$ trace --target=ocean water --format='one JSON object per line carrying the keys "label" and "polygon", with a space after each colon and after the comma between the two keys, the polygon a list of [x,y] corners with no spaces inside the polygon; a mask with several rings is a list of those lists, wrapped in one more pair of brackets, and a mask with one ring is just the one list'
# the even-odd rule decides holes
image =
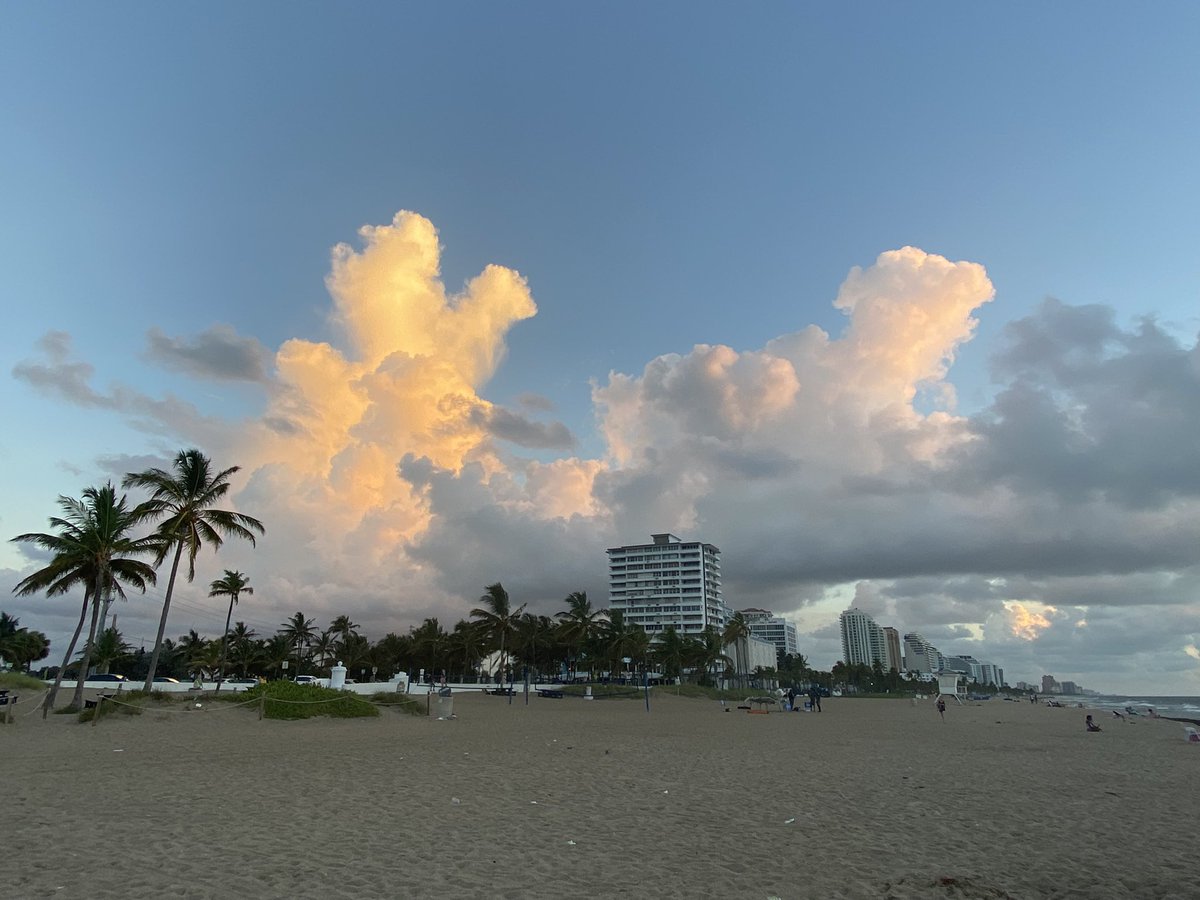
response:
{"label": "ocean water", "polygon": [[1082,697],[1055,697],[1065,705],[1074,705],[1078,702],[1095,709],[1124,711],[1127,705],[1140,714],[1145,714],[1149,708],[1153,708],[1160,716],[1196,719],[1200,719],[1200,697],[1132,695],[1103,695]]}

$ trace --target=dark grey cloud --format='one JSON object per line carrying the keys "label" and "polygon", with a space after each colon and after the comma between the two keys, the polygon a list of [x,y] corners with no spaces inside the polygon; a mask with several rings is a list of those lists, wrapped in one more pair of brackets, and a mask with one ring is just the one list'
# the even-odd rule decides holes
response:
{"label": "dark grey cloud", "polygon": [[607,606],[606,570],[603,564],[605,547],[617,545],[612,536],[582,517],[567,521],[542,519],[517,504],[495,504],[492,491],[479,466],[469,464],[458,476],[430,464],[427,459],[408,457],[400,462],[399,473],[429,500],[434,516],[429,529],[407,548],[408,556],[437,572],[438,586],[451,596],[463,598],[460,613],[464,617],[488,585],[500,580],[516,603],[529,603],[528,611],[550,615],[564,608],[563,599],[572,591],[585,590],[599,609]]}
{"label": "dark grey cloud", "polygon": [[157,328],[151,328],[147,334],[148,346],[146,355],[149,360],[169,369],[202,378],[263,383],[267,382],[271,353],[256,338],[239,336],[230,325],[217,324],[193,337],[170,337]]}
{"label": "dark grey cloud", "polygon": [[980,484],[1004,484],[1024,494],[1047,493],[1074,504],[1097,499],[1133,509],[1161,509],[1184,497],[1200,497],[1200,346],[1186,347],[1148,318],[1125,331],[1116,325],[1112,309],[1094,306],[1074,308],[1049,299],[1032,315],[1007,326],[1005,347],[995,357],[993,370],[1004,386],[992,406],[970,421],[975,437],[958,462],[959,475]]}
{"label": "dark grey cloud", "polygon": [[552,400],[540,394],[529,392],[523,392],[517,398],[517,403],[523,408],[539,412],[549,412],[554,410],[555,406]]}
{"label": "dark grey cloud", "polygon": [[527,448],[568,451],[575,447],[576,441],[568,428],[560,422],[539,423],[502,407],[494,406],[487,410],[477,406],[472,415],[473,422],[486,430],[495,437]]}

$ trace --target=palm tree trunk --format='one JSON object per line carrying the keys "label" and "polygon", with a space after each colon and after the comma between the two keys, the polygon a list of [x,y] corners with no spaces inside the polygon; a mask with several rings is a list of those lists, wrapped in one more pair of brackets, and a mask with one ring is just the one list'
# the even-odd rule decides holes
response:
{"label": "palm tree trunk", "polygon": [[93,648],[95,644],[100,609],[103,602],[98,591],[93,591],[92,613],[89,637],[82,654],[75,690],[72,701],[71,706],[77,709],[82,708],[84,686]]}
{"label": "palm tree trunk", "polygon": [[152,691],[154,679],[168,616],[174,586],[183,547],[182,542],[177,542],[177,548],[164,600],[160,622],[144,686],[144,690],[148,693]]}
{"label": "palm tree trunk", "polygon": [[224,668],[226,657],[227,640],[232,610],[237,598],[236,591],[231,597],[226,619],[225,628],[223,634],[219,670],[217,680],[216,691],[219,692],[223,678]]}
{"label": "palm tree trunk", "polygon": [[43,707],[43,720],[47,717],[48,713],[53,706],[67,667],[73,654],[85,621],[90,598],[90,588],[85,593],[78,624],[71,639],[58,672],[55,682],[45,700]]}

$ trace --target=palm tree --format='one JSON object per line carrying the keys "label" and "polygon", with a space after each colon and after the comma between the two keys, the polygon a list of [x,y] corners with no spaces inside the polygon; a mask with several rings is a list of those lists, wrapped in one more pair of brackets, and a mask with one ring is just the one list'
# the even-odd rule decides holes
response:
{"label": "palm tree", "polygon": [[341,615],[332,620],[329,631],[343,639],[344,639],[355,633],[359,625],[351,621],[349,616],[345,615]]}
{"label": "palm tree", "polygon": [[336,650],[338,641],[332,629],[321,632],[313,641],[310,648],[313,656],[319,666],[323,667],[328,665]]}
{"label": "palm tree", "polygon": [[577,655],[581,649],[597,636],[603,626],[603,617],[607,615],[607,610],[594,610],[585,592],[577,591],[568,595],[565,599],[569,609],[556,615],[560,622],[560,636],[569,649],[574,648]]}
{"label": "palm tree", "polygon": [[240,594],[254,594],[254,589],[249,585],[248,578],[239,571],[225,570],[223,578],[211,582],[209,597],[228,596],[230,600],[221,646],[221,656],[218,670],[216,690],[219,692],[223,678],[230,619],[233,608],[237,605]]}
{"label": "palm tree", "polygon": [[206,680],[211,677],[221,663],[222,645],[216,639],[209,641],[205,641],[195,648],[189,658],[188,662],[193,671]]}
{"label": "palm tree", "polygon": [[470,616],[478,621],[481,630],[490,640],[498,642],[500,657],[499,671],[503,677],[505,671],[506,655],[506,640],[515,632],[516,621],[525,608],[525,603],[515,610],[511,610],[510,597],[500,582],[486,587],[480,601],[485,606],[471,610]]}
{"label": "palm tree", "polygon": [[281,625],[280,634],[288,639],[290,646],[296,648],[297,654],[297,670],[295,674],[299,675],[303,659],[303,650],[311,644],[316,636],[315,620],[306,618],[303,613],[298,611],[286,622]]}
{"label": "palm tree", "polygon": [[730,618],[723,629],[722,639],[726,646],[732,645],[734,652],[734,666],[735,676],[741,684],[746,666],[745,659],[748,654],[747,642],[750,636],[749,625],[741,611],[737,611]]}
{"label": "palm tree", "polygon": [[411,630],[410,637],[414,653],[418,664],[425,662],[429,663],[424,667],[431,676],[444,652],[447,636],[436,617],[429,617],[424,620],[421,626]]}
{"label": "palm tree", "polygon": [[237,622],[230,633],[229,638],[229,660],[238,670],[242,677],[247,677],[250,665],[261,659],[261,650],[254,638],[256,633],[243,622]]}
{"label": "palm tree", "polygon": [[544,657],[542,651],[548,650],[552,645],[551,639],[553,636],[554,624],[548,616],[525,613],[518,618],[516,625],[517,635],[513,647],[520,647],[523,660],[531,669],[535,678],[538,671],[539,659]]}
{"label": "palm tree", "polygon": [[194,580],[196,559],[202,547],[208,544],[218,551],[223,543],[223,536],[241,537],[255,544],[255,532],[262,535],[266,529],[257,519],[240,513],[212,508],[230,489],[229,477],[240,470],[235,466],[213,474],[210,460],[197,448],[179,452],[173,463],[174,473],[153,467],[141,473],[128,473],[123,480],[123,486],[143,488],[150,491],[149,501],[154,517],[163,517],[157,531],[161,544],[155,565],[161,565],[173,546],[175,551],[158,630],[144,687],[148,692],[152,687],[180,561],[186,548],[188,562],[187,582]]}
{"label": "palm tree", "polygon": [[287,634],[279,633],[264,641],[259,646],[259,658],[262,662],[264,670],[282,671],[283,665],[290,657],[295,646],[289,639]]}
{"label": "palm tree", "polygon": [[727,664],[732,662],[724,652],[724,643],[721,632],[711,625],[701,632],[693,643],[693,663],[700,672],[700,683],[706,683],[710,680],[713,669],[720,664]]}
{"label": "palm tree", "polygon": [[[155,568],[135,557],[158,553],[161,541],[154,537],[135,539],[129,536],[130,531],[150,514],[146,503],[129,509],[124,494],[118,499],[111,482],[102,487],[84,489],[82,500],[61,496],[57,500],[63,515],[49,518],[50,524],[58,533],[25,533],[12,540],[32,543],[52,553],[51,563],[16,584],[14,592],[22,596],[44,591],[47,597],[62,595],[77,587],[83,587],[84,595],[78,624],[68,646],[54,684],[43,705],[43,718],[52,707],[83,627],[89,604],[93,604],[92,626],[89,636],[89,645],[94,639],[100,599],[114,592],[124,599],[123,583],[144,592],[147,585],[155,583]],[[71,708],[79,708],[82,704],[84,677],[78,677]],[[86,674],[90,659],[86,650],[80,665],[81,676]]]}
{"label": "palm tree", "polygon": [[340,663],[350,672],[361,669],[370,662],[371,645],[368,639],[351,631],[349,635],[339,640],[336,646]]}
{"label": "palm tree", "polygon": [[652,639],[649,633],[640,627],[633,624],[630,628],[625,642],[624,651],[636,664],[640,663],[645,672],[652,645]]}
{"label": "palm tree", "polygon": [[652,649],[653,654],[662,665],[664,675],[670,678],[679,678],[688,657],[688,649],[686,640],[677,630],[674,625],[667,625],[658,636],[658,640]]}
{"label": "palm tree", "polygon": [[125,642],[122,635],[115,626],[105,629],[85,651],[90,653],[96,665],[97,673],[108,673],[113,663],[122,659],[128,655],[130,648]]}
{"label": "palm tree", "polygon": [[389,633],[373,647],[373,663],[383,671],[393,674],[403,668],[404,660],[411,660],[412,652],[412,639],[408,636],[401,636],[394,633]]}

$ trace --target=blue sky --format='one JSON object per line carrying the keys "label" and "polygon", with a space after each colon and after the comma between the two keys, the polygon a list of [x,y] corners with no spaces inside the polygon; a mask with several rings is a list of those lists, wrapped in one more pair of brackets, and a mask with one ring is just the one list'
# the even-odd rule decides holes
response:
{"label": "blue sky", "polygon": [[[759,6],[459,4],[418,7],[266,4],[193,7],[30,5],[5,8],[0,33],[0,232],[9,312],[0,357],[5,373],[40,356],[39,340],[50,331],[70,334],[70,361],[89,363],[100,404],[13,375],[4,392],[5,438],[0,438],[2,523],[11,534],[43,527],[54,498],[118,471],[121,457],[168,456],[180,446],[201,443],[214,455],[240,450],[236,433],[270,407],[271,390],[254,381],[204,378],[146,359],[149,329],[182,342],[220,324],[273,354],[291,338],[346,346],[330,310],[330,249],[408,209],[433,223],[441,245],[441,280],[453,295],[491,263],[521,272],[538,310],[502,329],[503,363],[473,386],[477,401],[568,429],[573,446],[506,443],[496,428],[467,457],[488,456],[486,504],[512,510],[494,475],[564,458],[599,461],[617,482],[655,475],[637,462],[647,446],[666,453],[646,402],[620,419],[593,395],[617,372],[637,379],[663,353],[688,360],[695,344],[725,345],[744,359],[813,324],[837,341],[850,317],[832,304],[852,266],[870,270],[880,253],[906,247],[984,267],[995,297],[975,305],[973,338],[946,338],[953,414],[978,436],[1004,390],[1062,365],[996,369],[1014,321],[1048,321],[1045,300],[1110,308],[1114,332],[1128,337],[1146,315],[1185,352],[1200,329],[1196,220],[1200,126],[1194,111],[1200,13],[1183,2],[1136,10],[1117,4]],[[986,636],[1000,603],[1091,610],[1078,584],[1023,585],[1026,596],[976,596],[914,545],[911,566],[828,574],[812,559],[763,583],[733,555],[762,535],[706,512],[716,493],[693,485],[685,510],[664,507],[660,525],[597,488],[571,534],[629,543],[651,530],[683,530],[724,547],[734,605],[772,605],[802,622],[814,660],[827,666],[838,652],[824,628],[855,593],[886,622],[935,634],[947,647],[994,660],[1018,678],[1054,671],[1097,686],[1197,691],[1195,557],[1148,558],[1116,572],[1069,563],[1054,578],[1157,579],[1171,633],[1136,656],[1080,631],[1075,612],[1016,644]],[[463,567],[438,535],[457,534],[455,512],[433,507],[368,589],[329,571],[307,573],[379,631],[405,628],[433,610],[451,622],[475,600],[452,579],[432,577],[420,603],[381,588],[421,559],[425,571]],[[114,384],[146,398],[179,397],[206,425],[133,412],[108,394]],[[1124,455],[1125,465],[1095,464],[1100,493],[1119,495],[1118,478],[1152,477],[1157,461]],[[1079,381],[1042,385],[1069,410],[1090,402],[1089,438],[1103,439],[1100,394],[1067,396]],[[962,565],[979,582],[1028,576],[1014,552]],[[603,597],[603,561],[590,546],[563,569]],[[1139,588],[1104,582],[1113,597],[1089,621],[1111,614],[1114,634]],[[1161,511],[1185,524],[1196,500],[1191,487],[1167,488]],[[616,461],[612,434],[638,416],[639,453]],[[784,515],[797,539],[822,526],[782,510],[745,509],[757,522]],[[562,498],[531,516],[528,547],[567,506]],[[841,496],[826,514],[845,517],[847,553],[854,544],[855,497]],[[798,447],[813,434],[798,420],[762,442]],[[33,600],[21,601],[22,623],[62,632]],[[963,524],[946,512],[921,531],[931,544]],[[279,621],[293,610],[296,584],[278,584]],[[0,559],[15,583],[27,561],[11,546]],[[279,546],[258,556],[260,571],[287,567]],[[373,444],[400,459],[408,449],[395,437]],[[705,393],[680,390],[678,403],[705,404]],[[919,598],[906,578],[935,580]],[[909,470],[889,459],[871,475]],[[481,585],[508,575],[468,571]],[[896,509],[893,535],[903,536],[906,515]],[[1174,660],[1145,676],[1149,658]],[[1016,534],[1018,518],[991,524]],[[939,405],[918,397],[919,415]]]}

